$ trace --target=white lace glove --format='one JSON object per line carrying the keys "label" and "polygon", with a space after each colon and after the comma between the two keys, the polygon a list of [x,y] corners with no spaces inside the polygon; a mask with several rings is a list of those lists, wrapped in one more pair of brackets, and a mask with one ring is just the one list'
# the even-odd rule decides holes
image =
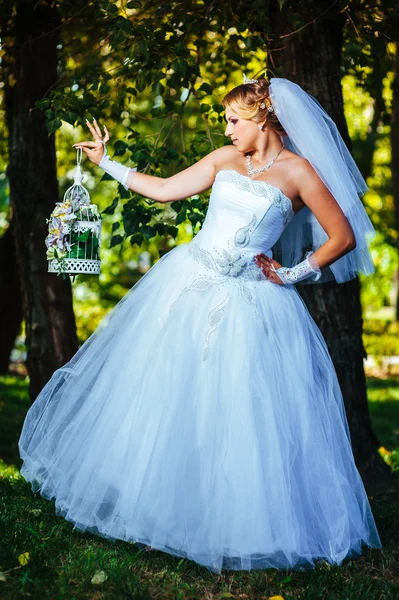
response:
{"label": "white lace glove", "polygon": [[116,180],[121,183],[126,190],[129,189],[126,184],[130,172],[137,172],[137,167],[130,168],[115,161],[111,160],[107,152],[106,145],[104,142],[104,153],[102,158],[98,166],[111,176]]}
{"label": "white lace glove", "polygon": [[316,281],[320,278],[322,274],[316,258],[313,254],[313,251],[308,251],[305,256],[305,260],[293,267],[288,268],[286,267],[280,267],[276,270],[272,264],[271,269],[277,274],[284,284],[294,284],[302,280],[311,276],[314,281]]}

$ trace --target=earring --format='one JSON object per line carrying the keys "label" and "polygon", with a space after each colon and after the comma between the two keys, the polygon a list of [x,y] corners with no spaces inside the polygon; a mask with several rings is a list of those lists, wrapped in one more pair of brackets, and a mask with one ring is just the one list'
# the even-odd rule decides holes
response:
{"label": "earring", "polygon": [[258,127],[262,132],[263,129],[263,125],[259,124]]}

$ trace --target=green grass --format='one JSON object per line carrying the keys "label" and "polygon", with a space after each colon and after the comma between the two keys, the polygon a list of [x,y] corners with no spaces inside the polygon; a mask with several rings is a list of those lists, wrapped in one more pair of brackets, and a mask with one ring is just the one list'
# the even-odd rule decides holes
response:
{"label": "green grass", "polygon": [[[29,598],[44,600],[78,599],[105,600],[130,599],[134,600],[169,599],[219,600],[223,598],[261,600],[280,595],[285,600],[323,600],[391,600],[399,598],[399,504],[399,471],[390,490],[370,500],[383,545],[383,552],[364,547],[362,556],[353,560],[347,559],[341,567],[332,567],[325,562],[308,572],[267,570],[248,572],[223,571],[221,575],[217,575],[189,560],[176,558],[162,552],[147,552],[131,544],[120,542],[111,543],[94,535],[73,531],[73,525],[55,515],[53,504],[32,493],[30,487],[19,474],[20,459],[18,453],[17,442],[25,413],[29,405],[26,380],[9,376],[0,379],[0,455],[3,459],[0,463],[0,572],[0,598],[9,599]],[[398,444],[399,402],[399,383],[394,380],[369,379],[370,406],[374,425],[382,445],[388,450],[393,450]],[[102,571],[106,574],[106,580],[98,584],[92,583],[93,575]]]}
{"label": "green grass", "polygon": [[384,380],[375,378],[368,378],[368,392],[369,406],[374,428],[383,446],[387,448],[394,448],[399,446],[399,380],[389,379]]}

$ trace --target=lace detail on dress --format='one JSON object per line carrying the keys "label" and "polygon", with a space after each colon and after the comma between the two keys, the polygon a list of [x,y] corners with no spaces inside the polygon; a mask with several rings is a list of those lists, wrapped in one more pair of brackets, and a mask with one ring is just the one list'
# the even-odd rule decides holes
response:
{"label": "lace detail on dress", "polygon": [[218,305],[212,309],[209,313],[208,318],[208,322],[210,326],[207,332],[205,339],[205,345],[203,350],[202,359],[206,360],[210,352],[210,346],[209,344],[210,338],[219,325],[223,316],[225,309],[229,299],[230,294],[228,292],[226,298]]}
{"label": "lace detail on dress", "polygon": [[213,271],[218,275],[226,277],[238,277],[255,281],[265,279],[260,268],[254,263],[254,256],[249,256],[242,253],[242,249],[249,244],[251,234],[257,223],[256,214],[253,214],[249,223],[237,230],[234,236],[234,243],[232,248],[230,241],[227,241],[228,249],[224,248],[219,252],[214,246],[213,250],[217,256],[215,257],[207,250],[201,247],[193,240],[189,245],[188,250],[193,259],[208,269]]}
{"label": "lace detail on dress", "polygon": [[178,303],[181,298],[186,292],[193,291],[197,291],[201,292],[206,291],[212,287],[215,283],[219,283],[219,280],[210,278],[204,276],[196,279],[188,286],[183,289],[177,298],[172,304],[169,309],[170,313]]}
{"label": "lace detail on dress", "polygon": [[[241,296],[250,305],[256,315],[260,318],[267,334],[268,329],[262,315],[258,309],[254,292],[246,285],[250,282],[268,280],[256,264],[253,256],[243,254],[242,249],[249,244],[251,234],[258,221],[254,213],[249,223],[237,231],[234,236],[234,244],[231,249],[231,242],[227,242],[229,249],[223,248],[220,253],[214,246],[216,258],[207,250],[201,247],[193,240],[188,245],[188,251],[191,257],[208,271],[212,271],[215,275],[211,277],[202,273],[188,286],[183,289],[178,297],[170,307],[170,311],[175,307],[183,295],[190,291],[204,292],[208,290],[215,285],[237,285]],[[227,305],[230,294],[228,293],[224,301],[212,309],[207,317],[210,327],[205,337],[205,346],[203,352],[203,361],[207,358],[210,352],[209,341],[212,334],[217,328]]]}
{"label": "lace detail on dress", "polygon": [[249,244],[251,231],[256,224],[257,220],[256,218],[256,214],[253,214],[251,221],[245,226],[237,230],[234,237],[234,242],[236,246],[243,247]]}
{"label": "lace detail on dress", "polygon": [[210,252],[200,247],[193,241],[189,244],[188,251],[192,258],[206,268],[213,271],[218,275],[225,277],[237,277],[254,281],[259,281],[265,279],[259,267],[255,264],[253,256],[249,257],[244,255],[237,249],[229,251],[223,248],[221,254],[214,248],[215,252],[219,253],[219,258],[214,258]]}
{"label": "lace detail on dress", "polygon": [[295,214],[293,210],[291,200],[278,188],[264,181],[259,181],[253,180],[246,176],[232,169],[221,169],[216,175],[215,181],[225,181],[236,184],[239,189],[250,192],[256,195],[265,197],[274,205],[279,209],[284,218],[285,225],[288,224]]}

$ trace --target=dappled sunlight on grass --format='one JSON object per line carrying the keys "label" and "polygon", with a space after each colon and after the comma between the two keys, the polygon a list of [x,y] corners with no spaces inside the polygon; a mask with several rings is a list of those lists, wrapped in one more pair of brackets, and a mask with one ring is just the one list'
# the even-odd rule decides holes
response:
{"label": "dappled sunlight on grass", "polygon": [[28,382],[26,378],[12,375],[8,375],[0,377],[0,458],[4,459],[7,463],[11,463],[20,466],[21,462],[19,457],[18,446],[18,441],[20,433],[26,413],[30,405],[28,394]]}
{"label": "dappled sunlight on grass", "polygon": [[18,468],[14,465],[10,465],[6,464],[0,457],[0,478],[6,479],[10,481],[18,479],[23,480],[23,479]]}
{"label": "dappled sunlight on grass", "polygon": [[394,378],[388,378],[382,379],[374,377],[368,377],[367,382],[369,408],[374,429],[381,444],[379,452],[383,459],[395,470],[399,469],[399,380]]}
{"label": "dappled sunlight on grass", "polygon": [[[389,462],[389,453],[399,450],[399,381],[393,378],[379,379],[370,376],[367,381],[369,408],[374,429],[381,444],[380,453],[387,462],[393,467],[395,466]],[[399,468],[399,463],[396,463],[396,468]]]}
{"label": "dappled sunlight on grass", "polygon": [[[220,600],[225,599],[270,600],[272,596],[289,600],[316,600],[320,598],[358,600],[393,599],[398,588],[398,560],[396,550],[399,537],[399,518],[396,494],[388,500],[381,498],[371,504],[383,545],[383,552],[365,547],[361,556],[353,560],[346,560],[340,568],[324,562],[309,572],[268,570],[254,571],[224,571],[218,576],[192,561],[172,556],[160,551],[148,552],[132,543],[117,541],[112,543],[102,538],[73,529],[73,525],[55,514],[54,503],[43,499],[39,494],[33,494],[30,485],[20,475],[17,442],[25,414],[30,405],[27,392],[27,381],[23,378],[8,376],[0,378],[1,407],[0,414],[0,596],[7,598],[32,597],[44,600],[82,598],[109,600],[131,598],[137,600]],[[393,424],[398,423],[399,383],[394,380],[375,380],[371,378],[369,382],[370,405],[374,423],[383,447],[392,450],[398,434]]]}

